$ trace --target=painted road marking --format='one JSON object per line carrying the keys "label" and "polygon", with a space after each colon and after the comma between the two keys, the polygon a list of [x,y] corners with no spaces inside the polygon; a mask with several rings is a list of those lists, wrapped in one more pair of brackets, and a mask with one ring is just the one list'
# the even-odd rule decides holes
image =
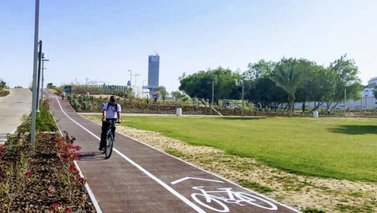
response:
{"label": "painted road marking", "polygon": [[[183,160],[177,157],[170,154],[157,149],[154,147],[146,143],[139,140],[128,135],[122,134],[124,133],[119,132],[118,134],[122,135],[148,147],[156,151],[182,162],[191,166],[203,172],[211,175],[219,179],[236,186],[241,188],[248,192],[256,195],[271,202],[275,203],[292,211],[293,212],[297,212],[297,213],[301,212],[287,205],[272,199],[264,195],[241,186],[238,184],[230,180],[225,179],[222,177],[216,174],[212,173],[189,162]],[[94,124],[98,125],[97,123],[93,121],[81,116],[84,119]],[[86,114],[84,113],[79,113],[82,114]],[[174,182],[178,181],[176,180],[177,181],[172,181]]]}
{"label": "painted road marking", "polygon": [[[102,213],[102,210],[99,205],[97,200],[96,200],[95,196],[90,187],[88,183],[86,181],[85,185],[84,185],[94,206],[96,210],[97,213]],[[84,176],[76,160],[74,160],[74,163],[79,172],[80,177],[83,178],[84,178]],[[61,130],[58,126],[58,129],[61,135],[63,135]],[[53,117],[53,118],[56,124],[57,122],[57,120],[56,122],[55,117]],[[59,101],[57,100],[60,107],[61,108]]]}
{"label": "painted road marking", "polygon": [[[254,194],[250,194],[246,192],[238,191],[233,191],[231,187],[223,188],[225,187],[218,187],[216,191],[206,191],[203,186],[194,186],[191,188],[197,191],[191,194],[192,199],[194,200],[199,204],[213,211],[220,212],[230,212],[229,207],[225,204],[236,204],[240,206],[244,206],[247,204],[264,209],[275,211],[279,209],[273,202],[258,196]],[[170,182],[174,185],[190,179],[195,180],[206,182],[214,182],[224,184],[225,182],[223,181],[193,177],[185,177],[172,182]],[[202,201],[204,197],[205,202]]]}
{"label": "painted road marking", "polygon": [[[205,213],[205,211],[182,195],[180,194],[172,188],[142,167],[119,151],[115,148],[113,148],[114,151],[130,163],[149,177],[155,181],[166,189],[185,203],[198,212],[203,213]],[[64,111],[60,103],[56,97],[56,99],[62,112],[72,121],[77,125],[89,133],[97,139],[100,140],[100,138],[73,119]]]}
{"label": "painted road marking", "polygon": [[207,208],[217,212],[230,212],[229,207],[225,204],[236,204],[240,206],[245,206],[248,204],[260,208],[272,211],[278,210],[278,207],[274,204],[262,198],[248,193],[242,192],[233,191],[232,188],[217,188],[217,191],[206,191],[203,186],[193,186],[193,189],[200,192],[190,194],[192,195],[190,196],[199,204]]}
{"label": "painted road marking", "polygon": [[179,179],[175,181],[174,181],[170,183],[174,185],[176,184],[184,181],[187,180],[191,179],[204,181],[211,182],[224,183],[224,181],[215,180],[211,179],[198,178],[194,177],[186,177]]}
{"label": "painted road marking", "polygon": [[[222,177],[216,174],[212,173],[189,162],[187,162],[177,157],[161,151],[152,146],[148,144],[138,140],[135,138],[129,136],[122,133],[117,133],[122,135],[146,146],[158,152],[162,153],[175,159],[191,166],[206,173],[225,181],[231,184],[239,187],[251,193],[270,201],[280,205],[295,212],[299,213],[300,211],[297,210],[285,204],[284,204],[257,192],[251,190],[247,188],[245,188],[234,182],[230,180],[225,179]],[[97,124],[97,123],[84,117],[81,117],[92,123]]]}

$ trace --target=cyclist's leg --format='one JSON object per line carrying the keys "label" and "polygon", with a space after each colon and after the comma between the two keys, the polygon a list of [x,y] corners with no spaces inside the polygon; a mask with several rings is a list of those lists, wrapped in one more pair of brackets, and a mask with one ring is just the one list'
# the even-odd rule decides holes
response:
{"label": "cyclist's leg", "polygon": [[100,148],[100,150],[105,146],[106,142],[106,137],[107,129],[108,129],[110,124],[106,122],[102,122],[102,127],[101,138],[99,150]]}
{"label": "cyclist's leg", "polygon": [[113,134],[114,140],[115,138],[115,132],[116,128],[115,123],[116,125],[116,120],[111,120],[112,126],[111,124],[112,129],[111,129]]}

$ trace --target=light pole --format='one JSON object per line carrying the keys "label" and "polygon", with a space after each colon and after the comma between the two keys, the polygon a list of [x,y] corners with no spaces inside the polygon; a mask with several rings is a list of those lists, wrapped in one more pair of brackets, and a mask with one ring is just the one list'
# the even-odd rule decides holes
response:
{"label": "light pole", "polygon": [[241,108],[242,114],[241,112],[243,118],[244,116],[244,81],[242,78],[241,82],[242,86],[242,96],[241,94],[242,98],[242,104]]}
{"label": "light pole", "polygon": [[368,98],[368,94],[365,94],[365,108],[367,111],[367,103],[368,99],[366,98]]}
{"label": "light pole", "polygon": [[239,86],[241,83],[241,97],[242,101],[241,104],[241,114],[243,118],[244,116],[244,80],[242,79],[240,80],[236,80],[236,84]]}
{"label": "light pole", "polygon": [[212,82],[212,101],[211,99],[212,105],[212,109],[214,105],[214,79]]}
{"label": "light pole", "polygon": [[39,104],[40,98],[39,92],[40,94],[40,85],[41,71],[42,55],[42,42],[40,39],[39,44],[38,61],[38,66],[37,83],[37,105],[36,109],[37,107],[37,112],[39,112],[39,106],[40,108]]}
{"label": "light pole", "polygon": [[130,71],[130,79],[129,84],[127,84],[131,89],[132,85],[132,70],[128,70],[129,73]]}
{"label": "light pole", "polygon": [[31,143],[35,143],[36,129],[36,116],[37,96],[38,91],[37,88],[37,68],[38,48],[38,41],[39,21],[39,0],[35,0],[35,19],[34,40],[34,46],[33,67],[33,74],[32,95],[32,106],[31,127]]}
{"label": "light pole", "polygon": [[346,96],[346,88],[345,86],[344,93],[344,111],[346,111],[346,99],[347,101]]}
{"label": "light pole", "polygon": [[41,103],[43,100],[43,96],[44,80],[44,71],[46,68],[45,69],[44,64],[45,60],[47,63],[49,60],[50,59],[46,59],[44,56],[44,53],[42,53],[42,78],[41,93]]}

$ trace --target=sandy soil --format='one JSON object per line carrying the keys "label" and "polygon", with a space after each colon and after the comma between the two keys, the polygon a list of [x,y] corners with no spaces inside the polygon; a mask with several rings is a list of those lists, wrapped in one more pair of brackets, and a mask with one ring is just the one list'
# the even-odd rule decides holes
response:
{"label": "sandy soil", "polygon": [[355,182],[344,180],[329,179],[291,174],[284,171],[269,167],[262,163],[250,158],[244,158],[231,155],[225,153],[221,150],[209,147],[195,146],[170,138],[163,136],[159,133],[134,129],[120,126],[116,130],[137,140],[150,145],[159,150],[169,153],[214,173],[245,186],[245,183],[249,183],[249,188],[258,191],[283,203],[302,210],[310,208],[327,212],[377,212],[377,183]]}

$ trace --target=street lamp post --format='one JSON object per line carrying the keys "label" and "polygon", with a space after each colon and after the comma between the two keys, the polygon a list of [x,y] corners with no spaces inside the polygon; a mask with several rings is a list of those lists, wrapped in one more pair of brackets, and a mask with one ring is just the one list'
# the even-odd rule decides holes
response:
{"label": "street lamp post", "polygon": [[37,96],[38,91],[37,88],[37,67],[38,47],[38,40],[39,20],[39,0],[35,0],[35,19],[34,40],[34,47],[33,68],[33,73],[32,94],[32,106],[31,127],[31,143],[35,143],[36,129],[36,116]]}
{"label": "street lamp post", "polygon": [[241,110],[242,114],[241,112],[243,118],[244,116],[244,81],[242,78],[241,82],[242,86],[242,96],[241,94],[242,98],[242,103]]}
{"label": "street lamp post", "polygon": [[130,71],[130,80],[128,85],[131,89],[132,87],[132,70],[128,70],[129,73]]}
{"label": "street lamp post", "polygon": [[212,82],[212,99],[211,101],[212,105],[212,109],[214,106],[214,79]]}
{"label": "street lamp post", "polygon": [[241,114],[243,118],[244,114],[244,80],[242,79],[240,80],[236,80],[236,85],[238,85],[238,87],[241,83],[241,100],[242,98],[241,107]]}
{"label": "street lamp post", "polygon": [[345,86],[344,93],[344,112],[346,109],[346,99],[347,101],[346,97],[347,93],[346,92],[346,88]]}
{"label": "street lamp post", "polygon": [[42,77],[41,75],[42,79],[41,92],[41,102],[43,101],[43,97],[44,81],[44,71],[46,68],[45,69],[44,64],[45,60],[47,63],[49,60],[50,59],[46,59],[44,56],[44,53],[42,53]]}
{"label": "street lamp post", "polygon": [[37,108],[37,112],[39,112],[39,108],[40,94],[39,96],[40,91],[40,87],[41,71],[42,55],[42,42],[40,39],[39,44],[38,61],[38,65],[37,82],[37,103],[36,103],[37,105],[36,110]]}

